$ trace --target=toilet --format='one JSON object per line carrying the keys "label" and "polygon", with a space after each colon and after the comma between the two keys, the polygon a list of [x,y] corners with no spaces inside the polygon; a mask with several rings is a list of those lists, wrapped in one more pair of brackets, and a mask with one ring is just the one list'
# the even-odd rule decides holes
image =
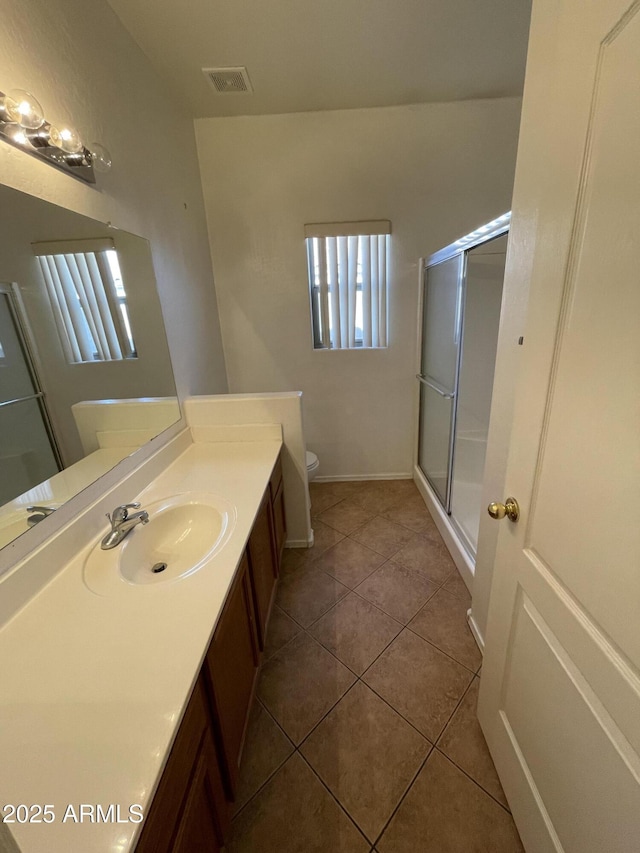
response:
{"label": "toilet", "polygon": [[308,479],[309,482],[313,480],[316,476],[318,472],[319,468],[319,461],[317,455],[311,451],[307,450],[306,453],[306,460]]}

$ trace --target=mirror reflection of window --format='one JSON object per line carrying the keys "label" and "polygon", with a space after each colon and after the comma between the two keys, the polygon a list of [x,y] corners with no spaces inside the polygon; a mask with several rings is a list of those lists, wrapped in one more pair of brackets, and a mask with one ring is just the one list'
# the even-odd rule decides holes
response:
{"label": "mirror reflection of window", "polygon": [[57,328],[68,363],[83,363],[95,361],[113,361],[136,358],[137,354],[128,311],[126,293],[117,253],[111,240],[102,239],[98,241],[78,241],[38,244],[33,247],[42,272]]}
{"label": "mirror reflection of window", "polygon": [[5,357],[4,349],[3,348],[1,340],[0,343],[0,359],[4,359]]}

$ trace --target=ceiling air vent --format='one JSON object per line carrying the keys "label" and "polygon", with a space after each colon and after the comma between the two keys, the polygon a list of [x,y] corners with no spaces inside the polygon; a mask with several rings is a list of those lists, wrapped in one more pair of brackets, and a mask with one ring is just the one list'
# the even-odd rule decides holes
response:
{"label": "ceiling air vent", "polygon": [[245,67],[224,67],[222,68],[203,68],[202,70],[205,76],[214,89],[218,94],[233,93],[249,93],[253,92],[253,88],[249,79],[247,71]]}

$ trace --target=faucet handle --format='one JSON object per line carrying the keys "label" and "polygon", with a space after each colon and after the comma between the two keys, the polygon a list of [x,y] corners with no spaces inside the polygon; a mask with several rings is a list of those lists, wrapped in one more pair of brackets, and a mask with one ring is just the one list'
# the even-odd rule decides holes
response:
{"label": "faucet handle", "polygon": [[113,527],[118,524],[127,519],[129,509],[138,509],[142,505],[138,502],[131,502],[133,503],[124,504],[116,507],[111,515],[107,513],[107,515]]}

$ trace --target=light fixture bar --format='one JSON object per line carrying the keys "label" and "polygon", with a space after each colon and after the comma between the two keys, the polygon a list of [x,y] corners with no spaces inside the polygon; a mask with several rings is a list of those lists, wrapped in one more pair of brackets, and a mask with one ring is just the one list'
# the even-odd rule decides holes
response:
{"label": "light fixture bar", "polygon": [[[14,92],[4,93],[0,91],[0,139],[17,148],[66,172],[88,183],[95,184],[96,180],[94,169],[96,155],[80,141],[74,131],[69,128],[60,129],[42,118],[39,126],[33,126],[38,122],[33,120],[34,111],[26,100],[30,97],[26,92],[20,94],[25,96],[24,102],[19,102]],[[32,98],[33,105],[40,111],[39,104]]]}

